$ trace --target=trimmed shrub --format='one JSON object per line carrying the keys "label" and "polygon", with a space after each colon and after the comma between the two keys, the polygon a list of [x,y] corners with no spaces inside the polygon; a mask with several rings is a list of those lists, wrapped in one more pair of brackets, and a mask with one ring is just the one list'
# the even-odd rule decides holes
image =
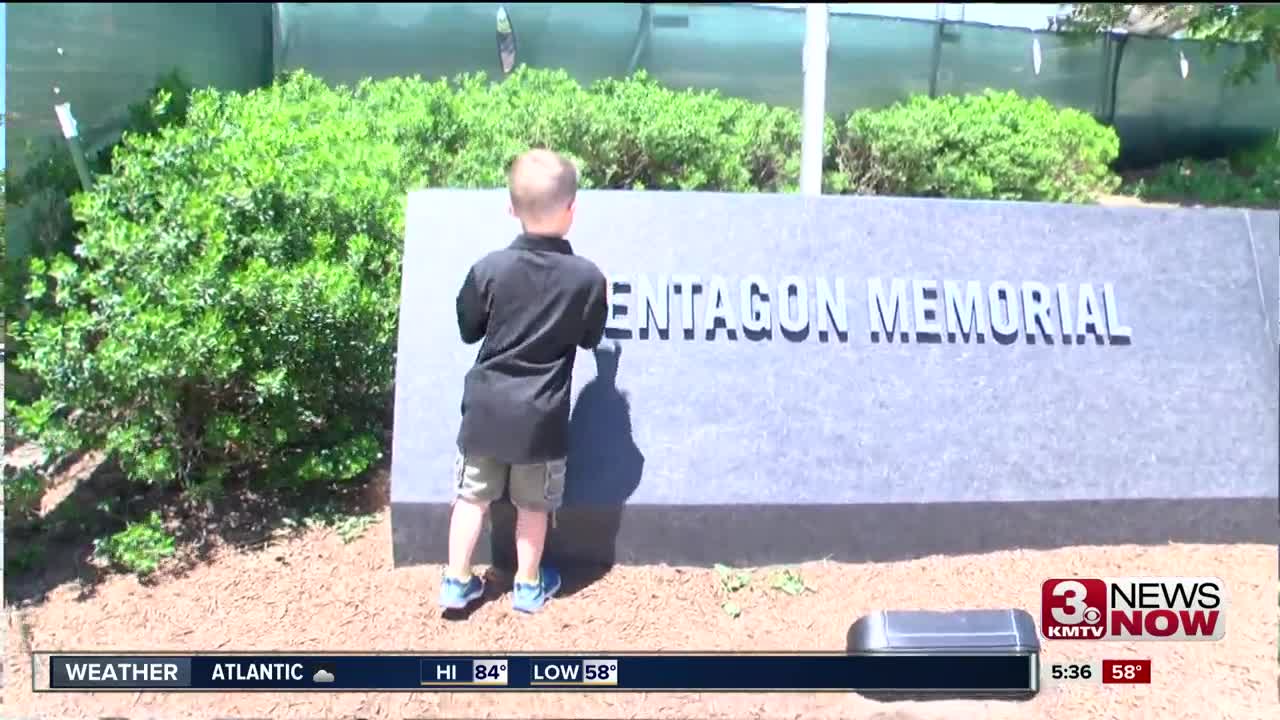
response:
{"label": "trimmed shrub", "polygon": [[1119,147],[1115,132],[1079,110],[1058,110],[1043,99],[1025,100],[1015,93],[989,91],[980,95],[931,98],[919,96],[885,109],[854,112],[846,124],[846,136],[836,157],[838,170],[847,177],[849,191],[879,194],[979,199],[1090,202],[1098,193],[1112,190],[1119,182],[1108,167],[1118,155]]}
{"label": "trimmed shrub", "polygon": [[[565,72],[531,70],[521,67],[500,83],[492,83],[483,73],[459,77],[455,86],[460,146],[439,186],[464,188],[496,188],[505,186],[507,168],[513,158],[521,152],[532,147],[548,147],[576,157],[583,143],[579,136],[589,109],[588,93]],[[592,187],[589,178],[584,171],[584,185]]]}
{"label": "trimmed shrub", "polygon": [[202,90],[192,95],[187,122],[152,135],[127,137],[115,154],[113,175],[101,178],[94,192],[75,196],[75,217],[83,224],[75,262],[66,256],[34,261],[30,297],[48,299],[54,308],[34,311],[18,332],[30,348],[18,362],[41,380],[42,397],[14,411],[25,432],[56,452],[79,448],[104,448],[136,479],[153,483],[217,481],[233,469],[257,470],[278,484],[352,478],[381,454],[381,422],[391,381],[402,214],[408,175],[395,136],[369,121],[358,93],[329,89],[316,79],[296,75],[271,88],[241,96]]}
{"label": "trimmed shrub", "polygon": [[584,173],[594,187],[633,189],[708,190],[729,192],[792,191],[798,186],[801,122],[798,112],[721,96],[714,92],[673,92],[642,73],[629,79],[603,79],[592,86],[582,110],[576,135],[567,144],[584,163]]}
{"label": "trimmed shrub", "polygon": [[464,76],[457,81],[455,99],[446,113],[454,122],[448,134],[452,161],[436,184],[450,187],[491,188],[504,186],[506,167],[514,156],[532,147],[553,148],[574,158],[579,164],[584,188],[618,189],[709,190],[738,192],[794,190],[799,180],[800,117],[797,112],[719,96],[713,92],[678,92],[665,88],[642,72],[622,80],[606,79],[584,89],[565,72],[519,68],[501,83],[492,83],[482,74]]}

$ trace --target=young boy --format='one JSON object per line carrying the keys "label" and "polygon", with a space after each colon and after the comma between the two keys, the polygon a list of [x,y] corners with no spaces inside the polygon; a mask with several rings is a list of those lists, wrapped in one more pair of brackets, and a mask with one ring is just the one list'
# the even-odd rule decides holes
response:
{"label": "young boy", "polygon": [[500,498],[507,487],[517,511],[515,534],[517,563],[512,606],[522,612],[538,612],[560,588],[560,574],[540,564],[550,517],[560,506],[563,495],[568,445],[571,375],[577,347],[593,349],[603,337],[606,319],[606,278],[594,263],[576,255],[565,237],[573,222],[578,179],[574,165],[554,152],[535,149],[518,157],[509,170],[510,211],[520,221],[523,231],[509,247],[487,254],[470,269],[456,300],[461,340],[469,344],[483,340],[473,368],[466,374],[454,481],[457,493],[451,519],[448,568],[442,582],[440,604],[445,609],[462,609],[483,594],[483,582],[471,572],[471,560],[489,504]]}

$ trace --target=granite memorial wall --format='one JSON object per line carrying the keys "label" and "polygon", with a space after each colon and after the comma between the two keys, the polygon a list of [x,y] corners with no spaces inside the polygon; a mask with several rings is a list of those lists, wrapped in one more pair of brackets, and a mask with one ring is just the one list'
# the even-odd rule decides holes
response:
{"label": "granite memorial wall", "polygon": [[[932,554],[1121,543],[1276,542],[1280,453],[1280,215],[1255,211],[1127,208],[918,199],[640,192],[583,192],[571,238],[576,251],[597,262],[610,279],[610,320],[602,348],[577,353],[566,507],[559,513],[548,552],[560,563],[777,563],[815,559],[892,560]],[[409,197],[400,326],[392,476],[393,546],[397,564],[444,561],[463,376],[478,350],[459,340],[453,302],[468,265],[516,236],[504,191],[431,191]],[[509,563],[511,508],[497,506],[492,517],[495,561]]]}

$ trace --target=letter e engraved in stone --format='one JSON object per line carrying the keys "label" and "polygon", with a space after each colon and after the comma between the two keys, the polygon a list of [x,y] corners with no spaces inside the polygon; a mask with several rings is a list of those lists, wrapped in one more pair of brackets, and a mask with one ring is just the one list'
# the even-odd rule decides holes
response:
{"label": "letter e engraved in stone", "polygon": [[936,281],[930,280],[914,280],[913,285],[913,294],[912,301],[914,330],[917,342],[941,342],[942,322],[939,313],[939,301],[938,290]]}
{"label": "letter e engraved in stone", "polygon": [[606,325],[606,329],[612,337],[630,337],[634,318],[630,313],[629,302],[629,297],[631,293],[631,286],[629,278],[625,276],[614,276],[609,278],[608,286],[609,290],[608,295],[609,310]]}

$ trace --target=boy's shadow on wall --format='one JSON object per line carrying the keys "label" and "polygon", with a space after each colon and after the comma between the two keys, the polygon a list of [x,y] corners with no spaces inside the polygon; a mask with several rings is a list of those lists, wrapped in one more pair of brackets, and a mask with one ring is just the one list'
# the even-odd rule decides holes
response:
{"label": "boy's shadow on wall", "polygon": [[[595,349],[596,376],[583,387],[574,405],[570,420],[569,447],[564,504],[549,535],[545,556],[547,563],[562,569],[564,583],[561,594],[569,595],[591,585],[607,574],[617,560],[616,549],[625,504],[634,493],[640,482],[646,460],[633,439],[629,400],[616,383],[622,346],[615,343]],[[505,569],[514,568],[514,534],[495,532],[493,551],[496,563]]]}

